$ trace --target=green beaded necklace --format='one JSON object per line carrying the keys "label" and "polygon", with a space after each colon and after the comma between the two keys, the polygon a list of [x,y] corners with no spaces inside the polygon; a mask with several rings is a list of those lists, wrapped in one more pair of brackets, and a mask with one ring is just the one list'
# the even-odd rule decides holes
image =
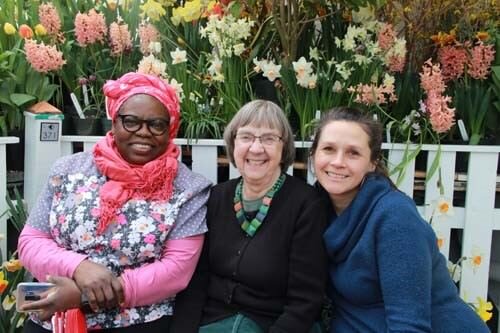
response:
{"label": "green beaded necklace", "polygon": [[235,191],[234,204],[234,209],[236,214],[237,220],[243,230],[250,236],[254,236],[254,235],[263,222],[268,212],[272,199],[276,192],[280,189],[284,182],[286,177],[283,173],[271,188],[265,195],[262,200],[262,203],[255,217],[249,222],[247,218],[243,209],[242,199],[243,179],[241,179],[237,186]]}

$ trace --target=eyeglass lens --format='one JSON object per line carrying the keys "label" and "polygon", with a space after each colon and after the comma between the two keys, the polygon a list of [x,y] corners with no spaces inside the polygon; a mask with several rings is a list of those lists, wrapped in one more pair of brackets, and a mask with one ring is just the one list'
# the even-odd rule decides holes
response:
{"label": "eyeglass lens", "polygon": [[142,127],[145,122],[148,129],[152,134],[157,136],[164,134],[168,130],[169,126],[169,121],[165,119],[160,118],[150,119],[144,120],[132,115],[119,115],[123,125],[124,129],[132,133],[139,131]]}

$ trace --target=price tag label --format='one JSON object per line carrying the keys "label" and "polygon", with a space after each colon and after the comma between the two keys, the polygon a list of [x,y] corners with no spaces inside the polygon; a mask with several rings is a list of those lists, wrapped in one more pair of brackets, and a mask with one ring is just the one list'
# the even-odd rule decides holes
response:
{"label": "price tag label", "polygon": [[42,122],[41,125],[40,137],[40,141],[58,141],[59,135],[59,123],[55,122]]}

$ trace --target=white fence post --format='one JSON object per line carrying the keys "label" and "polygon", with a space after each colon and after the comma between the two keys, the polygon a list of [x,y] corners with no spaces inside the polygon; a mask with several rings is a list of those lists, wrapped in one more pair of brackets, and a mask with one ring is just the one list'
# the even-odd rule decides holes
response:
{"label": "white fence post", "polygon": [[[15,137],[0,137],[0,215],[2,215],[8,208],[6,200],[7,194],[7,183],[6,148],[6,144],[14,144],[19,142],[19,138]],[[7,215],[5,215],[0,218],[0,232],[4,237],[0,239],[0,250],[4,260],[6,259],[7,253]]]}
{"label": "white fence post", "polygon": [[61,114],[34,114],[30,112],[24,112],[25,118],[25,161],[24,184],[24,196],[28,209],[31,209],[46,181],[52,164],[61,156],[61,149],[62,119],[65,117]]}
{"label": "white fence post", "polygon": [[489,265],[490,261],[492,232],[494,219],[494,208],[496,185],[498,153],[486,152],[471,152],[469,158],[470,158],[467,178],[467,188],[465,206],[465,213],[464,238],[463,242],[462,255],[468,258],[462,268],[461,295],[466,301],[475,302],[477,297],[486,298],[488,290]]}

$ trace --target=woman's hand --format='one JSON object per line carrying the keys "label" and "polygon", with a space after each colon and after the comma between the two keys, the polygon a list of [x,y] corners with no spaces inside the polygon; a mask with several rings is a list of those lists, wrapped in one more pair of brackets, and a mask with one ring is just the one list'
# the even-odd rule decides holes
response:
{"label": "woman's hand", "polygon": [[114,276],[110,270],[104,266],[84,259],[77,267],[74,273],[73,278],[83,294],[87,297],[89,304],[93,311],[97,311],[105,308],[109,309],[117,307],[124,303],[124,292],[122,284],[118,278]]}
{"label": "woman's hand", "polygon": [[23,304],[20,310],[25,311],[32,312],[36,311],[39,319],[44,320],[49,320],[54,313],[58,311],[63,311],[74,308],[80,308],[81,291],[73,280],[65,277],[49,277],[47,281],[52,283],[56,286],[42,294],[40,300]]}

